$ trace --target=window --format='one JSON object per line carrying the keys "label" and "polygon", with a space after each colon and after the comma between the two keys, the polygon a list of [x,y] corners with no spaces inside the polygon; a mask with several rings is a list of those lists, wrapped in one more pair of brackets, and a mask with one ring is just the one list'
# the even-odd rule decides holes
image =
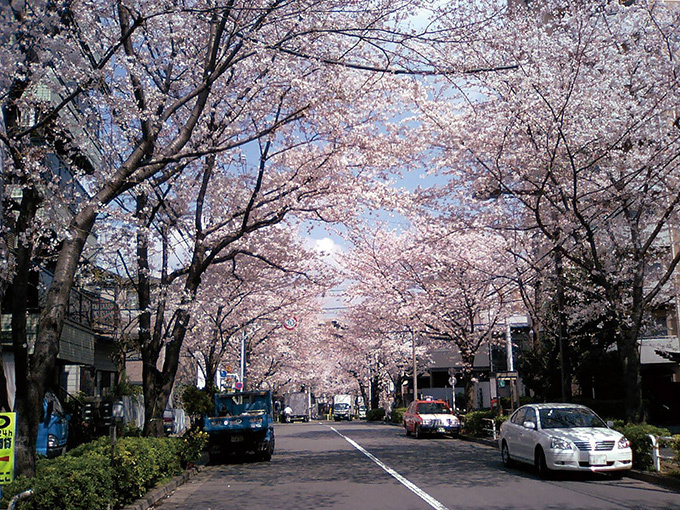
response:
{"label": "window", "polygon": [[524,421],[524,418],[526,414],[527,410],[526,408],[521,408],[513,414],[510,420],[511,422],[515,424],[522,425]]}

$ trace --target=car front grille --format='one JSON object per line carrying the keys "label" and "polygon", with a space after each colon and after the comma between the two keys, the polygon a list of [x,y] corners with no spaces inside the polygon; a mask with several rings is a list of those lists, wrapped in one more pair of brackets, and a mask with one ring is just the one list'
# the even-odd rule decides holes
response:
{"label": "car front grille", "polygon": [[582,441],[573,442],[580,451],[608,451],[613,450],[616,441],[599,441],[594,443]]}

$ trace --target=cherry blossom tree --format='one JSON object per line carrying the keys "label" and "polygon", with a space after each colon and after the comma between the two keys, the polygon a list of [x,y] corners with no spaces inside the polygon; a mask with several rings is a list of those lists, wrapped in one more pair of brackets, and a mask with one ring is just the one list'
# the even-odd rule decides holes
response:
{"label": "cherry blossom tree", "polygon": [[[4,98],[6,117],[1,140],[28,207],[22,214],[24,225],[31,225],[40,200],[39,183],[31,179],[47,154],[59,145],[72,173],[84,182],[88,191],[75,202],[74,215],[58,233],[55,244],[58,252],[33,354],[26,363],[27,394],[18,399],[20,446],[19,471],[30,473],[40,400],[46,388],[46,375],[53,371],[70,288],[88,237],[101,213],[119,197],[143,183],[153,181],[153,188],[167,182],[199,159],[210,167],[210,157],[229,151],[274,134],[289,123],[297,122],[296,138],[323,139],[325,144],[352,147],[341,162],[352,161],[354,176],[368,177],[371,165],[383,168],[397,160],[398,148],[388,140],[397,130],[374,130],[375,123],[403,115],[399,99],[418,92],[419,84],[398,77],[433,71],[420,47],[423,42],[442,43],[438,34],[400,29],[402,23],[422,5],[414,0],[401,3],[360,2],[350,8],[344,2],[286,3],[275,0],[252,4],[197,1],[189,8],[179,3],[142,0],[116,3],[72,0],[53,10],[49,4],[3,3],[2,62],[8,64],[4,85],[12,92]],[[94,142],[101,157],[85,170],[90,150],[81,150]],[[328,162],[317,158],[316,167],[338,185]],[[331,125],[346,127],[344,140],[326,136]],[[338,212],[353,201],[354,193],[338,197]],[[33,145],[36,135],[54,142],[51,147]],[[317,123],[324,117],[328,123],[325,130]],[[27,229],[20,238],[32,239]],[[49,101],[40,94],[49,89]]]}
{"label": "cherry blossom tree", "polygon": [[669,284],[680,258],[670,233],[678,223],[680,126],[677,115],[678,93],[678,12],[658,2],[587,2],[548,1],[532,3],[530,8],[518,7],[496,22],[492,33],[481,30],[476,43],[466,47],[467,57],[489,66],[507,65],[507,71],[478,75],[468,84],[478,92],[466,101],[433,104],[430,115],[442,156],[439,164],[453,175],[465,175],[467,196],[492,200],[498,228],[529,231],[540,237],[557,273],[573,274],[562,283],[581,295],[580,322],[587,321],[596,313],[609,317],[624,372],[626,417],[637,422],[644,417],[640,387],[639,339],[647,313],[666,302]]}
{"label": "cherry blossom tree", "polygon": [[[227,268],[217,267],[210,271],[209,279],[211,284],[205,285],[198,294],[185,348],[203,369],[207,387],[214,382],[216,372],[220,366],[238,367],[241,361],[241,342],[245,340],[247,387],[253,389],[269,388],[275,391],[292,381],[310,386],[312,370],[307,366],[318,350],[318,344],[322,343],[315,331],[319,322],[319,310],[317,304],[319,297],[332,281],[309,265],[316,260],[299,246],[294,249],[280,251],[300,260],[295,269],[289,261],[287,272],[266,265],[257,259],[245,259],[235,267],[233,275],[225,274]],[[285,327],[286,319],[297,318],[293,326]]]}

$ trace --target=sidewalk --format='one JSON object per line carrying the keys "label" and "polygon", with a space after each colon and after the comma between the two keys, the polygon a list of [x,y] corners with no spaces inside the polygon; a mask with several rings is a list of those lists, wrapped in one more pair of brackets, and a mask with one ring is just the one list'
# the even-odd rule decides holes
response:
{"label": "sidewalk", "polygon": [[190,469],[175,477],[165,484],[150,491],[141,498],[129,505],[122,508],[122,510],[147,510],[159,501],[173,492],[176,488],[185,483],[202,470],[203,466],[197,464],[194,468]]}

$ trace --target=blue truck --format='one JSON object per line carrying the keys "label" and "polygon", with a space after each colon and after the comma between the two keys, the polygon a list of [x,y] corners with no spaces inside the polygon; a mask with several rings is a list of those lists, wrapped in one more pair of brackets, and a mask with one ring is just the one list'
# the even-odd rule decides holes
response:
{"label": "blue truck", "polygon": [[45,395],[43,402],[43,408],[41,418],[38,428],[38,433],[36,443],[36,450],[38,455],[51,458],[61,455],[66,451],[68,435],[69,421],[69,417],[65,412],[58,398],[53,393],[49,392]]}
{"label": "blue truck", "polygon": [[210,415],[204,417],[204,430],[208,435],[208,451],[211,462],[222,459],[229,455],[244,456],[248,454],[253,454],[261,460],[267,461],[271,460],[275,445],[272,396],[270,391],[259,391],[255,392],[231,392],[215,394],[215,401],[214,412]]}

